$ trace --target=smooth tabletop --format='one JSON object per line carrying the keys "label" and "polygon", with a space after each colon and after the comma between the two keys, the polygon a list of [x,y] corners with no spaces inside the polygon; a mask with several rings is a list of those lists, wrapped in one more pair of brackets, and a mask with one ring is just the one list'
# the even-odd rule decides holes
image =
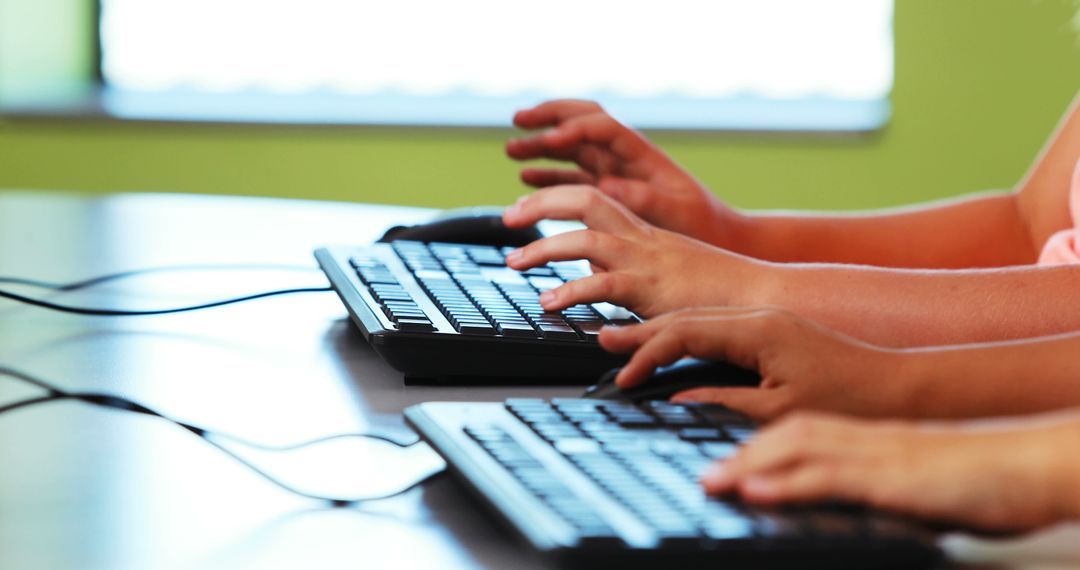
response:
{"label": "smooth tabletop", "polygon": [[[148,416],[101,409],[74,402],[56,402],[0,415],[0,568],[132,569],[137,568],[540,568],[544,567],[450,477],[439,477],[399,497],[346,508],[298,497],[274,486],[185,430]],[[267,444],[288,444],[333,434],[366,431],[415,440],[399,416],[406,406],[432,400],[497,401],[510,397],[574,396],[580,388],[408,386],[370,350],[333,292],[276,297],[192,313],[146,317],[96,317],[62,314],[0,300],[0,364],[40,376],[68,389],[122,394],[172,417]],[[426,220],[434,211],[414,208],[250,198],[139,194],[92,197],[38,191],[0,192],[0,274],[65,282],[121,270],[171,266],[204,266],[135,276],[79,292],[54,293],[6,284],[4,288],[66,304],[131,309],[174,307],[276,289],[327,285],[311,256],[316,246],[370,243],[391,225]],[[423,444],[404,450],[372,441],[342,439],[293,452],[271,453],[234,445],[233,450],[290,484],[316,494],[348,497],[391,492],[443,467],[440,459]],[[984,541],[955,534],[942,542],[959,559],[995,568],[1060,568],[1080,566],[1080,530],[1065,526],[1024,540]],[[0,405],[41,393],[7,378],[0,378]]]}

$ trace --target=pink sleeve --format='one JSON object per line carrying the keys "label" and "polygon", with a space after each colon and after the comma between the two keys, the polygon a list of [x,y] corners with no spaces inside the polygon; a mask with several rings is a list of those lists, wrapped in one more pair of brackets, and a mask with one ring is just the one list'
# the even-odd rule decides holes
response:
{"label": "pink sleeve", "polygon": [[1069,202],[1073,228],[1062,230],[1052,235],[1045,244],[1038,260],[1038,265],[1049,265],[1080,264],[1080,228],[1077,227],[1080,222],[1080,162],[1074,171],[1070,189]]}

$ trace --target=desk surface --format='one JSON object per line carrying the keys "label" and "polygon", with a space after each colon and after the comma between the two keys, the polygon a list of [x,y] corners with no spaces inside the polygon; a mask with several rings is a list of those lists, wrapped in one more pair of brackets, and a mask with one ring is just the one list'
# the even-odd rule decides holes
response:
{"label": "desk surface", "polygon": [[[55,403],[0,416],[0,568],[296,568],[543,568],[449,478],[441,478],[397,498],[341,510],[290,495],[263,480],[188,433],[152,418],[91,408],[75,403]],[[368,348],[333,293],[314,293],[257,301],[195,313],[152,317],[101,318],[66,315],[0,301],[0,362],[52,380],[64,388],[121,393],[170,416],[267,443],[289,443],[336,433],[370,431],[411,438],[399,415],[406,406],[429,400],[500,400],[510,397],[574,395],[576,388],[460,388],[408,386]],[[63,303],[132,308],[174,306],[271,289],[326,284],[310,254],[317,245],[370,242],[391,224],[423,220],[433,212],[422,209],[280,200],[166,195],[124,195],[96,198],[41,192],[0,192],[0,274],[63,281],[132,268],[194,264],[288,264],[299,268],[169,272],[149,275],[49,298]],[[235,448],[286,481],[317,493],[350,496],[390,490],[441,467],[442,461],[423,445],[405,452],[367,441],[343,440],[296,453],[276,455]],[[1079,530],[1064,527],[1024,541],[988,543],[954,535],[943,542],[959,559],[1007,563],[1006,567],[1074,567],[1080,564]],[[35,394],[34,390],[0,377],[0,403]]]}

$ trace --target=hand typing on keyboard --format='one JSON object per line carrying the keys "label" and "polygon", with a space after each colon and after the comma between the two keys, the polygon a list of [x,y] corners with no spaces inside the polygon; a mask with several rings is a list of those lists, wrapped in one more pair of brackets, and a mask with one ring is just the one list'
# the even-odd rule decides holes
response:
{"label": "hand typing on keyboard", "polygon": [[1080,517],[1080,500],[1076,481],[1080,480],[1080,462],[1073,451],[1080,432],[1080,421],[1042,418],[999,421],[992,430],[962,422],[925,424],[858,420],[804,413],[795,415],[759,432],[739,453],[707,470],[702,480],[709,494],[738,493],[745,501],[763,506],[831,500],[853,502],[916,517],[992,532],[1021,532]]}
{"label": "hand typing on keyboard", "polygon": [[896,417],[930,413],[928,402],[917,397],[935,377],[914,375],[911,367],[900,365],[914,358],[912,354],[869,345],[836,332],[784,310],[772,308],[709,308],[682,310],[666,314],[639,325],[602,329],[600,336],[601,345],[610,352],[634,352],[615,381],[620,387],[629,388],[644,382],[657,367],[669,365],[685,356],[728,361],[736,365],[759,371],[762,379],[761,388],[709,387],[693,389],[675,395],[674,401],[722,404],[760,420],[773,419],[797,408],[830,411],[866,416]]}
{"label": "hand typing on keyboard", "polygon": [[594,187],[581,185],[545,188],[524,198],[505,212],[504,221],[508,227],[525,227],[544,219],[581,220],[589,228],[543,239],[510,253],[506,259],[510,267],[521,270],[541,265],[549,261],[588,259],[597,271],[593,276],[574,281],[546,292],[540,301],[546,310],[557,310],[583,303],[610,302],[647,317],[684,307],[753,304],[759,275],[766,271],[768,264],[732,253],[685,236],[652,226]]}
{"label": "hand typing on keyboard", "polygon": [[[1080,516],[1080,462],[1073,451],[1080,432],[1077,414],[998,421],[991,430],[973,423],[875,422],[819,415],[802,410],[761,431],[743,450],[707,471],[701,480],[711,494],[738,493],[744,500],[761,506],[840,500],[990,531],[1023,531]],[[611,351],[635,351],[616,383],[631,387],[656,368],[688,355],[725,360],[761,372],[762,388],[702,388],[676,395],[672,401],[722,404],[760,420],[775,418],[797,409],[833,410],[863,416],[900,417],[964,417],[1026,413],[1070,405],[1070,386],[1075,385],[1075,371],[1061,375],[1062,362],[1074,362],[1075,347],[1062,345],[1068,356],[1057,363],[1038,350],[1041,343],[1020,342],[1011,347],[988,345],[898,351],[865,344],[779,309],[692,309],[664,315],[643,324],[601,330],[600,343]],[[1059,388],[1035,389],[1016,375],[1017,363],[1022,361],[1026,375],[1041,370],[1039,381]],[[1036,353],[1052,365],[1040,368]]]}

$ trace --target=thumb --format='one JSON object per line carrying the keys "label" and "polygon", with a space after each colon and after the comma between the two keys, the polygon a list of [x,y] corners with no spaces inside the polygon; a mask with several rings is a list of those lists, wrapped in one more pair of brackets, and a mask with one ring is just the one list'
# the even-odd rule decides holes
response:
{"label": "thumb", "polygon": [[758,421],[767,422],[782,414],[784,397],[781,390],[777,389],[749,388],[726,388],[704,387],[679,392],[670,399],[675,403],[689,403],[718,404],[744,414]]}

